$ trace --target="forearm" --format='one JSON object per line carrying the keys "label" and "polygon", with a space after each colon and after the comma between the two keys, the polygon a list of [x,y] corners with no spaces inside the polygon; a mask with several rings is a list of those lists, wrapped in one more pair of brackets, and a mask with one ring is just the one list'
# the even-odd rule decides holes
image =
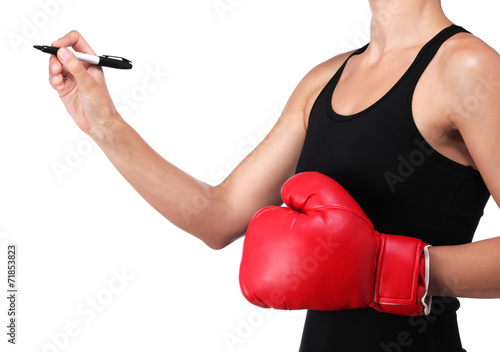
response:
{"label": "forearm", "polygon": [[430,277],[429,294],[433,296],[444,296],[478,298],[500,298],[500,237],[485,240],[462,245],[452,246],[439,246],[430,248]]}
{"label": "forearm", "polygon": [[200,239],[213,248],[221,248],[242,234],[238,234],[237,230],[229,228],[224,222],[231,213],[231,207],[225,201],[219,188],[200,181],[181,170],[163,158],[151,148],[131,126],[130,126],[119,117],[108,126],[92,136],[116,168],[149,204],[175,225]]}

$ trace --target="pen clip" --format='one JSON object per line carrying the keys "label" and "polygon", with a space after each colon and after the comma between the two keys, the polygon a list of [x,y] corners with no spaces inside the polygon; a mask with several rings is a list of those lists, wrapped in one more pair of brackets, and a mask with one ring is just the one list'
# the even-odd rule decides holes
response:
{"label": "pen clip", "polygon": [[130,63],[133,62],[129,60],[122,57],[115,56],[109,55],[101,55],[101,57],[112,59],[118,59],[123,61],[124,62]]}

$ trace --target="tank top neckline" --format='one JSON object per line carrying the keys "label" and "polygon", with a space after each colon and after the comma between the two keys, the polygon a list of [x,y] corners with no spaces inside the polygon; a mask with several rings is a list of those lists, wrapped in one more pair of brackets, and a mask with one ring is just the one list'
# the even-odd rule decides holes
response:
{"label": "tank top neckline", "polygon": [[433,37],[425,44],[421,48],[409,67],[391,88],[380,98],[375,102],[366,108],[358,112],[347,115],[338,114],[333,108],[332,103],[333,94],[347,63],[352,56],[362,54],[369,47],[369,43],[357,50],[349,56],[338,70],[330,82],[330,86],[327,92],[327,102],[326,107],[328,116],[334,120],[343,121],[348,121],[364,115],[373,109],[389,97],[394,90],[400,85],[411,72],[417,64],[425,52],[428,47],[432,45],[444,32],[452,28],[459,27],[452,23],[450,26],[444,28]]}

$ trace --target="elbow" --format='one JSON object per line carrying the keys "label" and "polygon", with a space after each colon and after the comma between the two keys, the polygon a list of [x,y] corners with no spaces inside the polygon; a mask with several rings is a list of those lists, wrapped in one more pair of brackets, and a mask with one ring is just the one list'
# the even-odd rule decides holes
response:
{"label": "elbow", "polygon": [[215,250],[220,250],[226,247],[228,245],[220,242],[205,242],[205,243],[210,249]]}
{"label": "elbow", "polygon": [[231,242],[224,241],[220,240],[211,240],[209,241],[207,240],[203,242],[211,249],[215,250],[219,250],[223,249],[228,246]]}
{"label": "elbow", "polygon": [[202,241],[210,248],[214,250],[219,250],[223,249],[229,245],[235,240],[241,236],[209,236],[211,237]]}

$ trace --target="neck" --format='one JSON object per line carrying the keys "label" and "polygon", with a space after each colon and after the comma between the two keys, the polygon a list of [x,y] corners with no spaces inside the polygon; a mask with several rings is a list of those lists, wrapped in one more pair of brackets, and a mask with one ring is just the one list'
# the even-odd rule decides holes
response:
{"label": "neck", "polygon": [[440,0],[369,0],[372,13],[371,28],[370,49],[373,53],[382,54],[387,51],[415,46],[422,46],[426,41],[440,30],[452,24],[446,17],[441,7]]}

